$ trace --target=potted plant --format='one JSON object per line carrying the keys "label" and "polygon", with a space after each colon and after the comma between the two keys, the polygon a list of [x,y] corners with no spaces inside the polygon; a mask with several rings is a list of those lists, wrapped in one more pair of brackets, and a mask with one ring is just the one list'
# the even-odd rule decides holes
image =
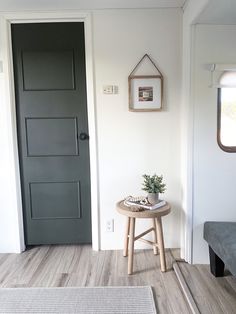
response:
{"label": "potted plant", "polygon": [[163,176],[158,176],[155,174],[152,176],[144,174],[143,176],[144,180],[143,182],[143,186],[142,190],[148,192],[148,200],[151,204],[155,204],[158,203],[159,197],[159,193],[164,193],[166,189],[166,185],[167,184],[163,183]]}

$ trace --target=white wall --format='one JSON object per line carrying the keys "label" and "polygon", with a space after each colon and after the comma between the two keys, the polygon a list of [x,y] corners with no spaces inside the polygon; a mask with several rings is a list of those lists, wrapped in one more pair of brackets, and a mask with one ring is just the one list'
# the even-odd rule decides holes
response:
{"label": "white wall", "polygon": [[[172,204],[172,213],[163,219],[166,247],[180,247],[180,223],[181,201],[180,176],[180,117],[182,34],[182,11],[178,9],[141,9],[139,10],[101,10],[92,12],[94,55],[94,66],[96,93],[96,106],[98,149],[99,202],[101,233],[101,249],[118,249],[123,247],[124,218],[115,212],[115,202],[130,194],[139,195],[141,191],[142,174],[147,173],[163,174],[167,187],[167,191],[163,197]],[[1,166],[3,167],[0,190],[1,201],[0,212],[0,252],[19,252],[22,244],[19,225],[21,218],[17,213],[18,200],[17,199],[17,180],[14,169],[18,167],[13,158],[13,146],[12,139],[15,134],[5,134],[4,129],[9,131],[9,125],[14,124],[14,117],[10,116],[10,100],[1,98],[2,106],[0,143],[4,149],[1,152]],[[146,53],[150,54],[164,75],[164,108],[163,112],[137,113],[128,111],[128,75],[139,60]],[[101,88],[107,84],[119,85],[119,95],[104,95]],[[105,222],[112,217],[115,221],[115,233],[105,233]],[[9,88],[7,81],[9,74],[4,71],[1,75],[1,91]],[[8,53],[5,49],[3,40],[0,53]],[[142,225],[137,228],[142,229],[149,223],[142,221]]]}
{"label": "white wall", "polygon": [[194,211],[193,224],[193,263],[208,263],[208,252],[207,245],[203,239],[203,223],[208,220],[223,221],[236,221],[236,196],[235,189],[236,167],[236,153],[226,153],[219,148],[216,138],[217,124],[217,92],[216,88],[209,88],[210,80],[210,73],[204,69],[204,65],[208,63],[236,63],[235,50],[236,52],[236,26],[223,26],[197,25],[195,30],[193,75],[194,111],[194,181],[193,209]]}
{"label": "white wall", "polygon": [[209,0],[207,5],[204,9],[200,16],[197,18],[196,22],[199,24],[205,24],[226,25],[235,25],[236,23],[236,4],[235,0]]}
{"label": "white wall", "polygon": [[[147,173],[163,174],[165,180],[167,184],[167,191],[163,197],[172,204],[172,213],[167,217],[163,218],[166,247],[180,247],[180,222],[181,200],[180,177],[180,112],[181,76],[182,12],[177,9],[159,10],[135,10],[101,11],[94,12],[94,45],[97,106],[98,144],[99,164],[100,208],[101,218],[101,249],[110,249],[121,248],[123,244],[123,234],[124,218],[115,212],[115,203],[126,196],[144,194],[141,190],[142,174]],[[149,53],[164,75],[164,108],[163,112],[137,113],[128,111],[128,76],[136,64],[145,53]],[[102,87],[106,84],[119,85],[119,94],[112,96],[102,95]],[[115,233],[105,233],[106,219],[115,218]]]}

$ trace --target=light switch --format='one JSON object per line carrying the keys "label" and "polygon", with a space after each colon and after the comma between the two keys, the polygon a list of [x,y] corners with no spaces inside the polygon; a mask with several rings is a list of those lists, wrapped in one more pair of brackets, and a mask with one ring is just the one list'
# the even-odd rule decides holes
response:
{"label": "light switch", "polygon": [[113,89],[113,94],[118,94],[118,86],[115,86],[114,84]]}
{"label": "light switch", "polygon": [[111,85],[106,85],[104,86],[103,87],[103,93],[106,94],[113,94],[113,86]]}
{"label": "light switch", "polygon": [[3,73],[3,61],[0,60],[0,73]]}
{"label": "light switch", "polygon": [[106,94],[118,94],[118,86],[112,85],[104,85],[103,88],[103,93]]}

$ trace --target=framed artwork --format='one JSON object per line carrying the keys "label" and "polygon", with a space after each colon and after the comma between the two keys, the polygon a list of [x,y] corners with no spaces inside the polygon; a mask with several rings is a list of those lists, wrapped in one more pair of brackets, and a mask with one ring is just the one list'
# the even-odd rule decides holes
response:
{"label": "framed artwork", "polygon": [[162,108],[162,94],[163,84],[161,76],[157,75],[158,76],[133,76],[129,77],[129,111],[160,111]]}
{"label": "framed artwork", "polygon": [[[129,111],[160,111],[162,110],[163,90],[163,75],[149,56],[145,54],[128,77],[129,97]],[[138,68],[145,58],[148,58],[158,75],[136,75],[134,74]]]}

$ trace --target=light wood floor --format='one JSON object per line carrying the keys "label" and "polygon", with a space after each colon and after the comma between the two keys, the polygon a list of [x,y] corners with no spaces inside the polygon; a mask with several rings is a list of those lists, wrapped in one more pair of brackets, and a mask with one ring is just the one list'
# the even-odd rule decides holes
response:
{"label": "light wood floor", "polygon": [[209,265],[190,265],[186,263],[178,263],[187,284],[201,313],[222,314],[236,314],[236,278],[226,272],[224,277],[216,278],[210,273],[209,269]]}
{"label": "light wood floor", "polygon": [[[0,287],[51,287],[74,286],[104,286],[109,285],[113,286],[134,285],[150,285],[153,287],[158,313],[168,314],[170,313],[180,314],[191,313],[180,288],[175,274],[171,268],[173,260],[173,256],[178,256],[178,250],[166,251],[168,272],[162,274],[160,270],[159,256],[154,256],[152,250],[139,250],[135,251],[134,264],[134,274],[130,276],[127,275],[127,258],[122,257],[122,251],[107,251],[93,252],[90,246],[85,245],[83,246],[67,245],[69,246],[40,246],[32,248],[21,254],[0,254]],[[236,313],[236,280],[230,276],[218,279],[214,278],[209,272],[207,266],[194,266],[183,263],[179,264],[196,301],[201,313]]]}

